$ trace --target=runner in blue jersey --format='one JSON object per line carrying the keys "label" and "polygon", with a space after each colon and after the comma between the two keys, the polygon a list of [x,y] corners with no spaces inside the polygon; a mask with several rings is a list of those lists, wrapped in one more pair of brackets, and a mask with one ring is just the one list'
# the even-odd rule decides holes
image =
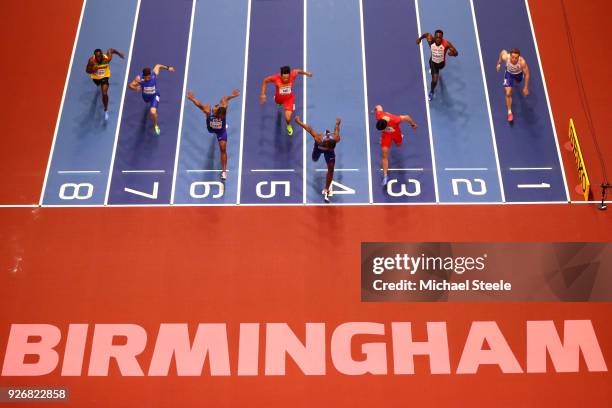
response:
{"label": "runner in blue jersey", "polygon": [[502,61],[506,63],[506,69],[504,75],[503,87],[504,87],[506,96],[507,114],[507,118],[508,122],[512,123],[514,119],[512,111],[512,101],[513,87],[515,83],[520,83],[525,80],[522,92],[526,98],[529,94],[529,89],[530,73],[529,68],[525,60],[521,55],[520,50],[516,48],[512,48],[509,52],[503,49],[500,53],[496,67],[496,69],[499,73],[502,65]]}
{"label": "runner in blue jersey", "polygon": [[230,96],[224,96],[218,104],[211,108],[211,105],[207,104],[202,104],[194,95],[192,91],[188,91],[187,98],[197,107],[205,113],[206,117],[206,123],[208,132],[216,135],[220,150],[221,164],[222,165],[221,178],[224,181],[227,177],[227,155],[226,151],[227,139],[227,122],[226,124],[228,103],[230,100],[240,96],[240,91],[235,88]]}
{"label": "runner in blue jersey", "polygon": [[157,77],[159,74],[160,69],[164,69],[170,72],[176,72],[174,67],[165,65],[157,64],[152,71],[150,68],[144,68],[141,75],[136,76],[129,86],[130,89],[137,91],[142,91],[143,100],[150,105],[150,114],[153,121],[154,129],[156,134],[160,135],[160,129],[158,125],[158,116],[157,111],[160,99],[160,95],[157,86]]}
{"label": "runner in blue jersey", "polygon": [[333,134],[328,130],[321,134],[316,132],[307,124],[301,121],[301,117],[297,116],[295,118],[295,122],[309,133],[314,138],[314,144],[312,154],[312,160],[317,162],[323,153],[327,166],[327,172],[325,189],[322,191],[323,197],[326,202],[329,202],[333,193],[331,189],[335,164],[335,146],[340,140],[340,127],[341,119],[337,117]]}

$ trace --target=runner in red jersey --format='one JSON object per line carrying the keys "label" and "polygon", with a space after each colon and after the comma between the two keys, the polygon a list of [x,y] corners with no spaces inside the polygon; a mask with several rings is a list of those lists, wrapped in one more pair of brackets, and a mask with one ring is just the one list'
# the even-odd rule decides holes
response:
{"label": "runner in red jersey", "polygon": [[376,121],[376,128],[381,131],[382,166],[383,172],[383,187],[387,185],[388,179],[388,155],[392,140],[399,147],[403,141],[403,136],[399,125],[403,122],[407,122],[411,125],[413,129],[417,129],[417,125],[409,115],[394,115],[384,111],[381,105],[377,105],[374,110]]}
{"label": "runner in red jersey", "polygon": [[305,75],[312,78],[312,73],[297,69],[291,70],[289,66],[284,66],[280,68],[280,74],[275,74],[267,77],[263,80],[260,98],[262,104],[266,102],[266,97],[265,92],[268,83],[274,83],[276,88],[275,101],[279,107],[284,107],[287,132],[290,137],[293,133],[293,129],[290,123],[292,114],[295,109],[295,97],[293,91],[293,84],[298,74]]}
{"label": "runner in red jersey", "polygon": [[447,54],[454,57],[458,56],[458,52],[451,42],[447,40],[443,37],[443,30],[436,30],[433,37],[430,33],[425,33],[416,40],[417,45],[421,43],[422,39],[426,39],[431,49],[431,56],[429,61],[431,77],[432,77],[431,84],[431,89],[428,96],[430,102],[433,98],[439,75],[440,70],[444,68]]}

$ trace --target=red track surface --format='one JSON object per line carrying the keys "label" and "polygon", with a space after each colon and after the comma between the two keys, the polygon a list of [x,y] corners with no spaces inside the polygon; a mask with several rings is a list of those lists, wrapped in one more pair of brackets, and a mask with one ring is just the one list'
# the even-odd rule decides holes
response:
{"label": "red track surface", "polygon": [[[10,323],[50,323],[65,329],[67,323],[135,323],[146,328],[151,338],[142,360],[149,362],[155,333],[161,322],[228,322],[232,349],[236,347],[236,328],[239,322],[287,322],[300,334],[305,322],[326,322],[330,328],[349,321],[413,321],[417,340],[425,337],[424,322],[447,321],[452,367],[456,367],[471,321],[496,320],[523,367],[525,360],[525,320],[592,319],[608,368],[612,365],[611,303],[402,304],[362,304],[359,300],[359,250],[361,241],[607,241],[612,234],[612,218],[591,205],[512,205],[494,206],[138,208],[38,209],[0,209],[0,351],[5,349]],[[427,358],[417,359],[416,376],[345,376],[337,373],[328,361],[328,376],[306,377],[290,362],[287,377],[200,377],[122,378],[114,365],[108,378],[78,377],[0,378],[0,385],[64,385],[72,388],[71,405],[91,407],[284,406],[382,406],[442,406],[611,406],[611,374],[582,372],[574,374],[518,375],[501,374],[497,368],[483,367],[477,375],[429,376]],[[4,50],[0,68],[6,98],[0,104],[3,128],[7,129],[0,152],[0,203],[38,203],[81,4],[79,0],[47,3],[32,0],[4,5],[0,36]],[[561,144],[565,143],[568,117],[575,117],[593,182],[601,180],[579,101],[557,0],[532,1],[532,13]],[[594,78],[593,44],[610,37],[611,3],[600,0],[569,5],[582,69],[603,151],[610,157],[612,150],[608,95],[602,90],[612,73],[608,63],[597,63],[599,78]],[[570,184],[575,180],[571,154],[563,154]]]}

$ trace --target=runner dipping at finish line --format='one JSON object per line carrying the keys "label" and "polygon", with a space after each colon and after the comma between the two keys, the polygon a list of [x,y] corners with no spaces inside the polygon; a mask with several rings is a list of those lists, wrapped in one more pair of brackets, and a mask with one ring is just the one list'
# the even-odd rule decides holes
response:
{"label": "runner dipping at finish line", "polygon": [[433,99],[440,72],[445,66],[446,58],[446,54],[454,57],[458,56],[458,52],[449,40],[444,39],[442,30],[436,30],[433,36],[427,32],[420,36],[416,41],[417,45],[421,44],[422,39],[426,39],[431,49],[431,55],[429,62],[431,77],[431,88],[428,96],[429,102]]}
{"label": "runner dipping at finish line", "polygon": [[272,83],[276,86],[276,91],[274,100],[280,108],[284,106],[286,126],[287,132],[290,137],[293,133],[293,129],[290,123],[292,114],[295,109],[295,99],[292,88],[295,80],[298,74],[312,77],[312,73],[298,69],[291,70],[289,66],[284,66],[280,68],[280,74],[275,74],[267,77],[263,80],[260,97],[260,101],[262,104],[266,102],[266,97],[265,92],[268,83]]}
{"label": "runner dipping at finish line", "polygon": [[403,141],[403,135],[400,128],[400,124],[403,122],[408,122],[414,130],[418,127],[409,115],[394,115],[384,111],[381,105],[377,105],[373,111],[377,120],[376,125],[377,130],[381,130],[381,139],[382,161],[383,176],[382,187],[386,186],[388,182],[388,156],[392,140],[399,147]]}
{"label": "runner dipping at finish line", "polygon": [[208,132],[216,135],[219,146],[222,169],[221,174],[221,179],[226,181],[227,175],[227,159],[226,146],[228,137],[227,134],[227,122],[226,124],[228,103],[230,100],[240,96],[240,92],[238,89],[234,89],[231,95],[223,97],[218,104],[211,108],[209,104],[204,105],[195,97],[192,91],[187,92],[187,98],[206,115],[206,123]]}
{"label": "runner dipping at finish line", "polygon": [[138,75],[134,79],[130,84],[129,88],[136,91],[142,91],[142,97],[144,101],[150,105],[150,115],[153,122],[154,128],[156,135],[160,136],[160,129],[158,125],[158,114],[157,112],[160,100],[160,95],[157,86],[157,77],[159,74],[160,69],[164,69],[170,72],[175,72],[175,67],[159,64],[158,64],[152,69],[147,67],[142,70],[142,76]]}
{"label": "runner dipping at finish line", "polygon": [[101,49],[94,50],[94,55],[88,59],[88,62],[86,67],[86,71],[95,84],[95,85],[100,87],[101,95],[104,108],[104,120],[108,121],[109,117],[108,110],[108,103],[109,99],[108,94],[109,85],[109,80],[111,76],[110,63],[114,54],[119,56],[122,59],[124,59],[124,54],[118,51],[113,48],[109,48],[106,54],[103,54]]}
{"label": "runner dipping at finish line", "polygon": [[333,178],[335,163],[335,147],[338,142],[340,142],[340,127],[341,119],[336,117],[335,127],[333,133],[328,130],[326,130],[324,134],[318,133],[312,129],[309,125],[301,121],[300,116],[295,116],[295,122],[309,133],[313,137],[314,141],[312,156],[312,160],[317,162],[323,153],[327,166],[326,185],[322,192],[324,200],[328,202],[330,201],[329,197],[332,196],[331,185]]}
{"label": "runner dipping at finish line", "polygon": [[514,83],[520,83],[524,76],[525,82],[522,92],[525,97],[529,95],[529,91],[528,86],[530,78],[529,68],[524,58],[520,54],[520,50],[516,48],[512,48],[509,53],[503,48],[501,52],[495,69],[499,72],[503,61],[506,63],[503,85],[505,90],[508,122],[513,122],[514,119],[512,111],[512,96]]}

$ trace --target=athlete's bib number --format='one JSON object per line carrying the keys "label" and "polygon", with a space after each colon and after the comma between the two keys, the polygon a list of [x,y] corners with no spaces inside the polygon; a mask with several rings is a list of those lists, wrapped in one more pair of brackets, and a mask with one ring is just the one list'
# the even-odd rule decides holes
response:
{"label": "athlete's bib number", "polygon": [[210,127],[213,129],[219,130],[222,129],[223,122],[215,119],[210,121]]}
{"label": "athlete's bib number", "polygon": [[98,76],[105,76],[106,72],[106,69],[104,68],[98,68],[96,74]]}
{"label": "athlete's bib number", "polygon": [[285,95],[291,94],[291,86],[281,86],[279,90],[279,94],[284,95]]}
{"label": "athlete's bib number", "polygon": [[150,87],[144,87],[143,89],[143,93],[148,94],[155,94],[156,92],[156,87],[154,86]]}
{"label": "athlete's bib number", "polygon": [[446,49],[442,46],[437,47],[435,44],[431,46],[432,57],[432,61],[435,63],[440,63],[444,61],[445,50]]}

